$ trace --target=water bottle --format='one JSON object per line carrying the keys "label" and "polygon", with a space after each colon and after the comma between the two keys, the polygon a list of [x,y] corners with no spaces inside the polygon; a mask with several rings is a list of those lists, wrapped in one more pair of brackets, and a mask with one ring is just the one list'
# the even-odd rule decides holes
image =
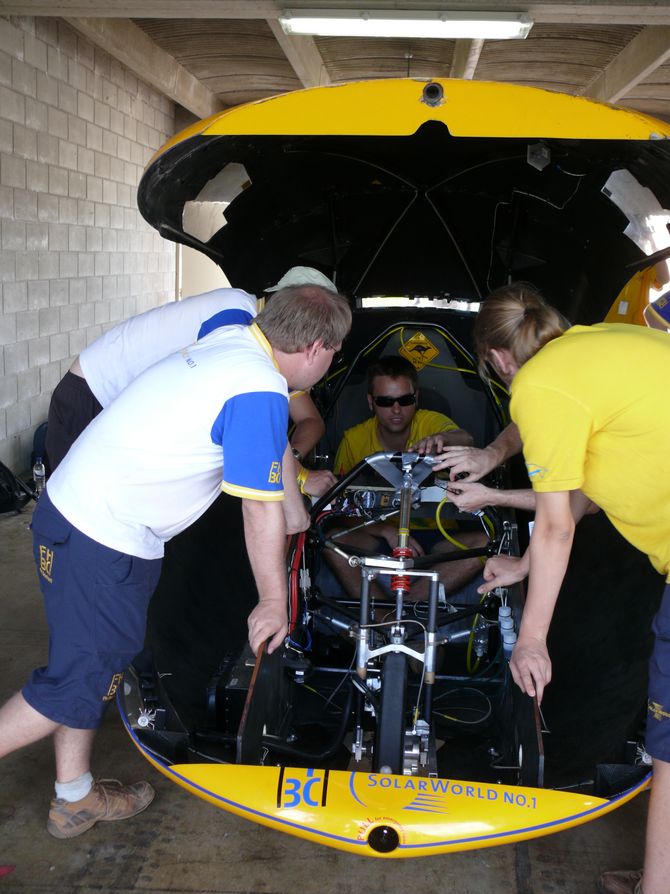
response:
{"label": "water bottle", "polygon": [[517,635],[510,605],[501,605],[499,608],[499,624],[500,632],[503,644],[503,651],[505,658],[509,660],[517,640]]}
{"label": "water bottle", "polygon": [[46,484],[46,469],[41,456],[37,456],[32,472],[34,483],[34,488],[36,497],[38,500],[45,488]]}

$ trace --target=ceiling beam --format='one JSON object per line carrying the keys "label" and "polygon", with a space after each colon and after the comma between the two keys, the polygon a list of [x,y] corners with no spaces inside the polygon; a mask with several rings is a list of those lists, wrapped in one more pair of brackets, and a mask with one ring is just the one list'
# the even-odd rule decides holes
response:
{"label": "ceiling beam", "polygon": [[[121,0],[112,4],[107,0],[0,0],[0,12],[5,15],[122,18],[149,18],[276,19],[286,5],[297,11],[301,7],[382,9],[399,7],[407,10],[418,9],[444,9],[444,4],[431,0],[402,0],[398,3],[387,0],[288,0],[184,0]],[[522,0],[505,0],[495,3],[491,0],[455,0],[449,3],[449,9],[455,11],[490,11],[492,7],[501,10],[526,13],[537,23],[589,24],[670,25],[670,6],[666,3],[651,3],[640,0],[620,0],[614,3],[594,3],[589,0],[579,0],[569,3],[560,3],[553,0],[537,0],[529,2]]]}
{"label": "ceiling beam", "polygon": [[484,44],[484,40],[478,39],[467,40],[463,39],[456,41],[450,72],[450,78],[472,79],[474,75]]}
{"label": "ceiling beam", "polygon": [[606,25],[661,25],[670,24],[670,6],[631,1],[614,3],[592,3],[588,0],[581,0],[573,3],[531,2],[524,8],[516,4],[504,4],[503,8],[507,11],[524,11],[535,23],[583,25],[587,24]]}
{"label": "ceiling beam", "polygon": [[192,75],[169,54],[163,50],[136,25],[128,20],[113,20],[98,18],[68,18],[67,23],[88,39],[125,65],[142,80],[154,87],[161,93],[183,106],[199,118],[205,118],[219,111],[223,108],[217,97]]}
{"label": "ceiling beam", "polygon": [[302,84],[305,88],[330,85],[331,80],[322,57],[312,37],[292,36],[286,34],[276,18],[270,18],[267,22],[281,48]]}
{"label": "ceiling beam", "polygon": [[101,0],[0,0],[0,13],[5,15],[120,18],[153,18],[170,19],[193,18],[228,19],[258,19],[279,16],[280,8],[274,0],[212,0],[124,0],[112,3]]}
{"label": "ceiling beam", "polygon": [[585,89],[582,95],[596,101],[615,103],[662,65],[670,58],[670,26],[662,27],[647,27],[637,34]]}

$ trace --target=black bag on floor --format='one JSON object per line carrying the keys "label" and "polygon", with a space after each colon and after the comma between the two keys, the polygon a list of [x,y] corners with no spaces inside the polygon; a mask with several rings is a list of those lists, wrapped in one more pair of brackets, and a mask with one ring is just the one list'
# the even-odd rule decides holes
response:
{"label": "black bag on floor", "polygon": [[35,496],[30,488],[16,476],[12,472],[7,466],[0,462],[0,514],[19,511]]}

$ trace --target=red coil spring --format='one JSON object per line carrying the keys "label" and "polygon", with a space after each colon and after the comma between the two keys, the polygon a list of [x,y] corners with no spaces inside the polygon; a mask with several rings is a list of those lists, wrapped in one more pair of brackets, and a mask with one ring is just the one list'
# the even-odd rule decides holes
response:
{"label": "red coil spring", "polygon": [[[392,591],[396,591],[400,590],[405,593],[409,593],[410,589],[410,577],[404,574],[392,576],[390,586]],[[411,547],[395,547],[393,551],[393,558],[409,558],[413,555]]]}

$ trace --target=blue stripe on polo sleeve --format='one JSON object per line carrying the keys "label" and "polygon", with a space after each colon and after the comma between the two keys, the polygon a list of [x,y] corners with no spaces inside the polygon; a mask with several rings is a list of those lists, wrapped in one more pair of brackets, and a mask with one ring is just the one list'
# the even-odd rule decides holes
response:
{"label": "blue stripe on polo sleeve", "polygon": [[239,308],[229,308],[218,312],[202,323],[196,340],[199,340],[214,330],[227,325],[248,325],[254,317],[249,311]]}
{"label": "blue stripe on polo sleeve", "polygon": [[212,441],[223,446],[223,481],[234,487],[270,492],[281,492],[283,488],[281,473],[281,462],[287,443],[288,411],[288,401],[285,395],[275,392],[250,392],[234,396],[225,402],[211,430]]}

